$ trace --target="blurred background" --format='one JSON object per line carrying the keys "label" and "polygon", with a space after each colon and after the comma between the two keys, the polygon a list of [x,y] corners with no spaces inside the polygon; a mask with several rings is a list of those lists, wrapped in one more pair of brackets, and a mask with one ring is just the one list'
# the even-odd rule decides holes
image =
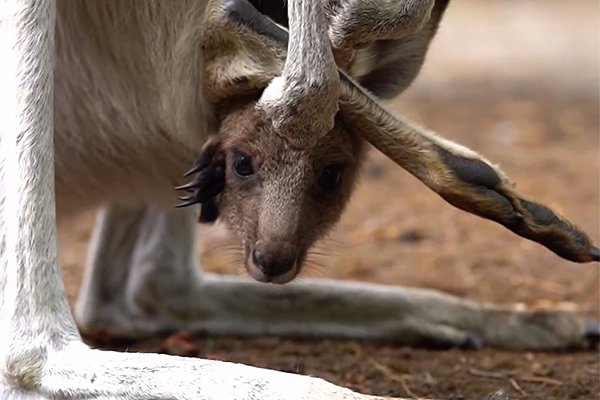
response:
{"label": "blurred background", "polygon": [[[392,109],[449,138],[471,147],[502,167],[523,192],[554,208],[587,231],[596,243],[600,242],[600,142],[599,138],[600,82],[600,6],[598,0],[452,0],[419,78],[408,91],[392,102]],[[596,265],[578,265],[562,260],[541,246],[517,237],[502,227],[454,209],[416,180],[377,152],[371,151],[359,186],[339,226],[318,248],[328,256],[315,256],[304,276],[323,277],[431,288],[475,300],[532,307],[559,307],[579,312],[583,316],[599,319],[600,275]],[[364,392],[410,396],[443,396],[456,399],[481,398],[499,387],[507,387],[514,399],[591,399],[598,395],[600,375],[597,353],[551,354],[514,354],[489,350],[475,353],[425,351],[382,345],[335,341],[301,342],[268,338],[241,341],[234,338],[198,338],[198,355],[237,361],[320,376]],[[60,232],[63,269],[70,299],[75,300],[94,214],[89,213],[61,223]],[[221,246],[231,240],[222,225],[203,227],[198,255],[206,270],[235,275],[244,273]],[[519,382],[516,389],[510,380],[472,375],[473,368],[488,370],[510,370],[541,379]],[[133,349],[145,351],[160,350],[159,340],[134,344]]]}

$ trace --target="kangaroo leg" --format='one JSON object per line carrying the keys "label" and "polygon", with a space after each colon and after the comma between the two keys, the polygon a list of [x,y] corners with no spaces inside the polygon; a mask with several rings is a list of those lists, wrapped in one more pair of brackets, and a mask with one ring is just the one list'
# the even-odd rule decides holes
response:
{"label": "kangaroo leg", "polygon": [[244,278],[220,276],[204,273],[198,268],[195,257],[195,221],[190,212],[149,208],[128,211],[114,206],[100,212],[92,241],[92,250],[77,307],[79,326],[87,332],[102,329],[119,336],[140,337],[182,329],[212,334],[305,336],[314,337],[335,337],[388,340],[404,344],[439,347],[487,345],[515,349],[549,349],[585,346],[588,330],[574,315],[558,311],[538,312],[520,312],[478,304],[432,291],[370,284],[315,280],[307,280],[285,286],[266,285]]}
{"label": "kangaroo leg", "polygon": [[116,335],[137,336],[186,328],[189,310],[194,309],[194,315],[204,315],[203,297],[198,289],[202,282],[202,276],[196,260],[196,223],[192,212],[185,210],[151,208],[128,209],[113,205],[98,212],[96,225],[93,232],[86,269],[76,308],[76,315],[80,328],[86,331],[106,330]]}
{"label": "kangaroo leg", "polygon": [[[271,81],[261,96],[258,107],[271,122],[279,134],[285,137],[296,147],[306,148],[315,144],[317,139],[328,133],[333,127],[339,95],[339,77],[330,44],[326,32],[326,21],[324,8],[320,1],[298,0],[290,0],[287,4],[290,38],[288,51],[282,74]],[[234,0],[235,6],[245,7],[256,11],[248,2]]]}
{"label": "kangaroo leg", "polygon": [[331,0],[327,2],[329,18],[329,34],[332,44],[336,48],[358,48],[380,40],[405,38],[418,32],[425,26],[431,16],[434,5],[445,8],[449,0],[438,1],[432,0]]}

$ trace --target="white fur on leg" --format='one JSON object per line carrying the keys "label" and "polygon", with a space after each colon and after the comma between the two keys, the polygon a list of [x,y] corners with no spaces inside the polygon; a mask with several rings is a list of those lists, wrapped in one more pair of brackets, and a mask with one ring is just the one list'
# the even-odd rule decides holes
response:
{"label": "white fur on leg", "polygon": [[17,385],[5,376],[0,383],[0,396],[3,400],[26,399],[98,399],[133,400],[145,399],[164,400],[171,399],[186,400],[259,399],[278,400],[321,400],[342,399],[353,400],[384,399],[380,397],[359,394],[316,378],[247,366],[239,364],[153,354],[140,354],[103,351],[90,349],[81,343],[73,341],[59,351],[48,352],[43,363],[39,379],[34,385],[27,387]]}
{"label": "white fur on leg", "polygon": [[71,319],[57,265],[52,136],[52,85],[54,6],[52,1],[3,1],[0,8],[0,53],[2,60],[0,75],[0,149],[1,189],[0,230],[2,236],[0,282],[2,299],[0,306],[0,367],[8,371],[34,370],[40,366],[27,363],[33,357],[42,356],[46,348],[52,346],[59,347],[64,342],[78,336]]}
{"label": "white fur on leg", "polygon": [[339,76],[326,31],[326,20],[323,5],[320,1],[306,0],[290,0],[288,6],[288,14],[290,38],[286,60],[282,76],[273,79],[259,100],[258,107],[271,121],[277,133],[285,137],[295,146],[306,148],[312,146],[333,128],[335,115],[338,111],[339,83]]}
{"label": "white fur on leg", "polygon": [[[199,289],[202,277],[196,258],[196,223],[193,211],[147,207],[135,209],[123,208],[113,205],[99,211],[92,238],[86,269],[76,308],[76,315],[80,328],[86,331],[101,329],[117,335],[134,336],[144,336],[153,333],[186,328],[188,318],[195,319],[207,311],[206,298]],[[195,315],[187,315],[192,308]]]}
{"label": "white fur on leg", "polygon": [[337,48],[347,48],[363,46],[369,43],[387,39],[402,39],[421,30],[430,17],[432,9],[435,4],[435,0],[332,0],[328,2],[333,6],[329,8],[334,12],[330,14],[329,35],[332,45]]}
{"label": "white fur on leg", "polygon": [[111,304],[118,308],[123,304],[128,280],[129,271],[127,267],[130,263],[139,230],[139,224],[144,215],[144,210],[121,209],[116,207],[103,209],[98,212],[94,229],[90,241],[86,266],[75,309],[75,315],[80,328],[91,329],[96,325],[106,325],[106,318],[113,317]]}

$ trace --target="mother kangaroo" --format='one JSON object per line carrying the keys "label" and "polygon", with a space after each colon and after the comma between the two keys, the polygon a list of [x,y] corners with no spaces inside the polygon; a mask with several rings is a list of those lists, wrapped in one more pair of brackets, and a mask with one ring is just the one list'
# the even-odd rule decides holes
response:
{"label": "mother kangaroo", "polygon": [[[81,330],[105,329],[114,334],[136,337],[180,329],[216,333],[329,336],[393,340],[410,344],[478,347],[484,344],[520,349],[549,349],[583,345],[597,334],[597,326],[584,324],[572,314],[558,311],[517,311],[481,305],[431,291],[311,279],[288,287],[257,282],[287,283],[298,275],[308,248],[337,221],[351,193],[366,139],[453,205],[495,221],[573,261],[597,261],[599,253],[584,233],[544,206],[519,194],[500,170],[475,153],[388,113],[373,96],[389,97],[402,92],[416,76],[448,2],[443,0],[337,0],[273,2],[238,0],[132,1],[3,0],[0,10],[0,50],[4,60],[0,80],[1,137],[0,290],[0,397],[10,399],[140,399],[208,399],[241,398],[293,399],[370,398],[316,379],[227,363],[158,355],[105,352],[88,348],[82,343],[65,297],[58,266],[54,206],[59,216],[80,209],[102,206],[94,233],[82,290],[75,311]],[[254,280],[203,274],[196,264],[193,213],[173,209],[173,188],[191,165],[182,205],[201,204],[200,220],[207,223],[221,217],[240,239],[245,267]]]}

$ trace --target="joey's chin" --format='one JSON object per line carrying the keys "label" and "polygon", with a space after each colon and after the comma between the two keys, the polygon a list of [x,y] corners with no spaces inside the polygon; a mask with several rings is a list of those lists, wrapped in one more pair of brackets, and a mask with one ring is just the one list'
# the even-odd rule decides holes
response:
{"label": "joey's chin", "polygon": [[296,278],[300,271],[301,261],[296,261],[291,269],[283,273],[277,275],[273,275],[265,274],[259,267],[255,265],[251,257],[247,257],[245,267],[249,275],[255,280],[259,282],[267,283],[280,284],[285,284],[290,282]]}

